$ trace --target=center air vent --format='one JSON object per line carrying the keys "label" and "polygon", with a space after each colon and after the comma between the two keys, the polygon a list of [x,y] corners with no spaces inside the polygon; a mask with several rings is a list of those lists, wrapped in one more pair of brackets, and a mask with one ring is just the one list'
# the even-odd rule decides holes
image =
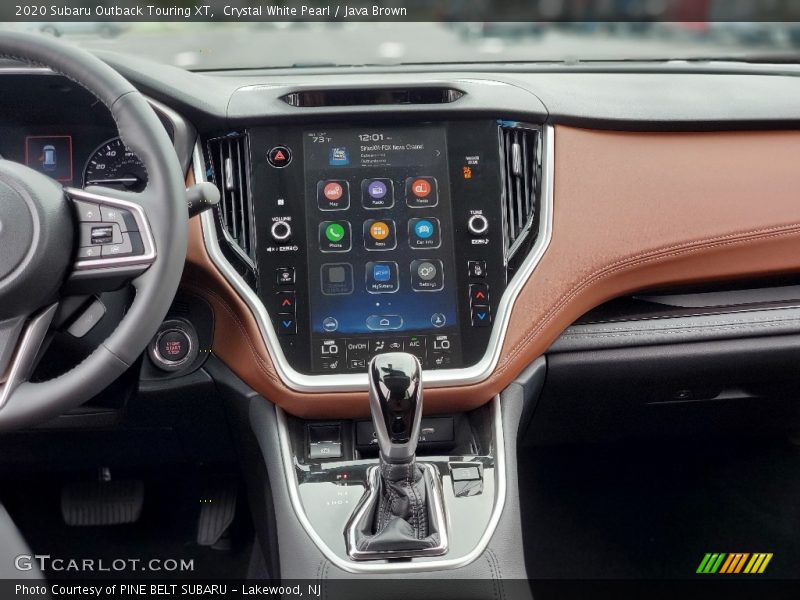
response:
{"label": "center air vent", "polygon": [[210,169],[209,177],[220,190],[219,214],[223,230],[230,244],[236,249],[241,251],[247,259],[252,260],[254,256],[253,220],[249,190],[249,169],[247,135],[239,133],[233,133],[223,137],[213,138],[207,141],[207,156]]}
{"label": "center air vent", "polygon": [[541,135],[539,130],[516,123],[502,122],[500,128],[501,166],[503,183],[502,197],[503,233],[507,259],[510,261],[526,243],[531,243],[535,237],[534,230],[537,214],[539,179],[541,170],[538,158]]}
{"label": "center air vent", "polygon": [[420,87],[418,88],[390,89],[383,88],[369,89],[345,89],[311,90],[290,93],[282,97],[283,101],[292,106],[299,107],[327,107],[350,106],[384,105],[423,104],[434,104],[453,103],[465,94],[457,89],[436,87]]}

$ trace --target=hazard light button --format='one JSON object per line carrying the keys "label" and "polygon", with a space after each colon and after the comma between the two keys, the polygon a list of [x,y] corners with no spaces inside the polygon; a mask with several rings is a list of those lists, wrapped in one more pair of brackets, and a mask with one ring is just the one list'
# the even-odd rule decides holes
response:
{"label": "hazard light button", "polygon": [[282,146],[277,146],[271,149],[268,154],[268,161],[274,168],[282,168],[288,166],[293,158],[290,150],[288,147],[281,145]]}

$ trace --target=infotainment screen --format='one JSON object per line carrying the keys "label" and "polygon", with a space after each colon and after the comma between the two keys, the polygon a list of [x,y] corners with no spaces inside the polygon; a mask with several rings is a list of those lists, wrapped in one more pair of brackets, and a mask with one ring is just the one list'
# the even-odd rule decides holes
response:
{"label": "infotainment screen", "polygon": [[[308,248],[308,269],[311,285],[309,300],[312,342],[321,346],[321,352],[314,352],[317,370],[325,370],[325,342],[336,347],[335,357],[344,356],[350,370],[364,367],[368,356],[382,350],[415,351],[424,361],[437,345],[446,344],[448,360],[457,356],[458,312],[451,198],[445,125],[430,125],[371,128],[323,128],[304,132],[303,148]],[[361,359],[358,350],[361,346],[369,349]],[[340,345],[346,345],[347,353],[340,353]]]}

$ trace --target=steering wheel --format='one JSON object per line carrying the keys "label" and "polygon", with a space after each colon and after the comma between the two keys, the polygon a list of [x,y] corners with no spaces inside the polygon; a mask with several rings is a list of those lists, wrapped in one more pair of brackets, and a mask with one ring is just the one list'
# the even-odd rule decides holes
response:
{"label": "steering wheel", "polygon": [[[95,396],[129,368],[141,354],[166,315],[178,286],[186,255],[188,216],[184,175],[171,142],[163,126],[143,96],[115,70],[87,52],[47,37],[30,34],[4,32],[0,39],[0,57],[51,69],[86,88],[111,111],[124,145],[138,155],[148,172],[148,186],[139,194],[98,187],[84,190],[62,186],[39,171],[0,159],[0,433],[47,421]],[[79,284],[84,293],[100,291],[110,282],[130,282],[136,291],[131,306],[113,333],[80,364],[50,381],[30,382],[30,377],[66,286]]]}

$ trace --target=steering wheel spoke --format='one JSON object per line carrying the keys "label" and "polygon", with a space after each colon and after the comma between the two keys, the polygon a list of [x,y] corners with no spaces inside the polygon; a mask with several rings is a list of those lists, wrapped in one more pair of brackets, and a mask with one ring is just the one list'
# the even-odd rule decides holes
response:
{"label": "steering wheel spoke", "polygon": [[4,345],[0,350],[0,355],[9,356],[8,364],[3,366],[3,374],[0,378],[0,411],[4,407],[16,389],[22,384],[28,381],[36,365],[39,354],[49,330],[50,325],[57,311],[58,304],[53,304],[29,317],[20,317],[4,322],[9,324],[9,329],[0,341]]}
{"label": "steering wheel spoke", "polygon": [[139,193],[132,193],[100,187],[94,187],[87,190],[67,187],[65,193],[72,203],[76,217],[76,230],[77,248],[73,270],[69,278],[70,283],[95,283],[102,287],[102,282],[112,282],[118,284],[120,280],[132,279],[144,272],[156,260],[156,249],[152,232],[146,211],[147,203],[152,200],[146,191]]}

